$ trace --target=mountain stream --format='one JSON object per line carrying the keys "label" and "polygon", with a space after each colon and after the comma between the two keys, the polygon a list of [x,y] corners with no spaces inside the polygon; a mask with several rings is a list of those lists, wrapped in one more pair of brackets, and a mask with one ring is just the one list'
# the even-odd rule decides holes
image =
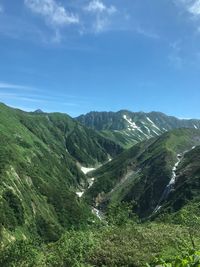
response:
{"label": "mountain stream", "polygon": [[[173,167],[172,170],[172,174],[171,178],[169,182],[165,188],[165,189],[159,201],[157,206],[156,207],[153,212],[154,214],[158,212],[162,207],[161,203],[167,199],[170,193],[173,189],[176,182],[176,176],[177,178],[176,172],[178,167],[180,163],[184,157],[185,154],[190,151],[190,150],[187,150],[180,154],[177,154],[177,161]],[[195,149],[196,146],[193,146],[191,150],[192,150]]]}
{"label": "mountain stream", "polygon": [[[88,184],[89,184],[87,188],[83,189],[82,191],[78,191],[76,192],[77,196],[81,198],[87,189],[89,189],[93,184],[95,180],[95,178],[93,177],[88,179]],[[97,207],[92,207],[92,213],[95,215],[101,220],[103,219],[103,214],[99,209],[98,211]],[[86,174],[92,171],[98,169],[96,168],[90,168],[82,167],[81,165],[81,171],[85,174]],[[111,160],[110,158],[109,161]]]}

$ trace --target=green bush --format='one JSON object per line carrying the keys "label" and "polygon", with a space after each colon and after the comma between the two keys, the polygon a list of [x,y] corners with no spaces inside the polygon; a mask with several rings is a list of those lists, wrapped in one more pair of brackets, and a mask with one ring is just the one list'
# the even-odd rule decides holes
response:
{"label": "green bush", "polygon": [[147,267],[154,267],[158,266],[163,267],[200,267],[200,251],[194,251],[192,250],[185,255],[177,257],[174,259],[170,260],[156,259],[154,263],[150,264],[147,264]]}
{"label": "green bush", "polygon": [[11,191],[13,190],[7,190],[3,193],[2,198],[0,201],[0,223],[4,226],[11,230],[14,230],[17,226],[22,225],[23,225],[24,221],[24,210],[20,200],[17,195],[16,195]]}
{"label": "green bush", "polygon": [[0,252],[0,266],[5,267],[38,267],[40,266],[39,261],[40,263],[40,250],[33,244],[27,241],[22,240],[18,240],[1,249]]}

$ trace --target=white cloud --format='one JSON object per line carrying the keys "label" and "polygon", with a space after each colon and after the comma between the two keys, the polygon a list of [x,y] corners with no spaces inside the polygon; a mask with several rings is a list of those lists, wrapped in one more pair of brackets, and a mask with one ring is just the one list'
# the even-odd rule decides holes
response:
{"label": "white cloud", "polygon": [[193,2],[188,8],[188,10],[191,14],[199,16],[200,14],[200,0],[195,0],[197,1],[193,1]]}
{"label": "white cloud", "polygon": [[92,14],[90,15],[95,17],[95,18],[92,23],[92,31],[97,33],[102,32],[108,29],[110,28],[108,27],[112,24],[112,20],[111,17],[118,11],[116,7],[112,5],[110,6],[105,5],[102,1],[98,0],[91,0],[88,5],[84,7],[84,10],[89,13]]}
{"label": "white cloud", "polygon": [[200,14],[200,0],[175,0],[175,4],[181,5],[187,12],[195,16],[199,16]]}
{"label": "white cloud", "polygon": [[72,14],[74,13],[69,12],[61,5],[57,3],[53,0],[24,0],[25,5],[34,13],[38,14],[44,17],[47,23],[53,26],[57,27],[64,26],[72,24],[77,24],[79,23],[79,19],[78,15]]}
{"label": "white cloud", "polygon": [[116,7],[112,5],[108,7],[104,3],[99,0],[93,0],[88,4],[89,5],[85,7],[86,10],[90,12],[95,12],[93,13],[97,12],[101,13],[105,12],[111,15],[112,14],[116,13],[117,11]]}

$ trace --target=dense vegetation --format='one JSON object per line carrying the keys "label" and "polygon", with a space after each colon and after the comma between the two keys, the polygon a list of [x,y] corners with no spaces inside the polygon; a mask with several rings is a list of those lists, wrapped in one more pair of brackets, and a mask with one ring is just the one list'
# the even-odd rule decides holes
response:
{"label": "dense vegetation", "polygon": [[114,143],[104,138],[97,133],[82,126],[67,115],[58,113],[48,114],[38,112],[28,113],[18,110],[13,109],[1,104],[0,107],[0,223],[4,229],[3,236],[5,240],[10,240],[16,236],[33,236],[37,235],[45,241],[55,241],[60,237],[62,232],[66,229],[82,227],[86,224],[92,215],[89,207],[75,195],[75,191],[87,185],[87,178],[80,169],[80,164],[87,166],[101,164],[123,150]]}
{"label": "dense vegetation", "polygon": [[[146,217],[150,216],[158,204],[161,197],[165,189],[171,178],[173,166],[177,161],[177,154],[189,150],[194,146],[200,144],[200,130],[184,129],[178,129],[166,133],[158,137],[140,143],[127,150],[118,156],[113,160],[92,173],[91,176],[96,177],[95,182],[91,188],[86,193],[85,197],[90,203],[93,202],[104,208],[110,203],[117,203],[124,201],[134,203],[134,211],[141,217]],[[199,192],[200,188],[198,184],[199,178],[199,157],[196,157],[194,153],[198,154],[199,148],[195,149],[185,155],[182,168],[187,164],[187,158],[193,153],[194,158],[190,159],[188,164],[194,164],[191,166],[186,166],[188,180],[185,178],[190,186],[184,187],[188,194],[192,191],[192,186],[196,188],[196,192]],[[180,187],[180,183],[183,184],[183,179],[180,179],[177,183],[178,188]],[[178,190],[175,198],[178,202],[177,194],[182,194],[180,190]],[[193,199],[192,192],[190,199]],[[186,193],[183,194],[186,198]]]}
{"label": "dense vegetation", "polygon": [[[47,114],[40,111],[29,113],[9,108],[1,103],[0,108],[0,266],[5,267],[92,267],[96,266],[113,267],[139,267],[146,266],[181,267],[200,266],[200,163],[200,131],[195,129],[177,129],[139,143],[124,152],[120,146],[91,129],[86,128],[66,115],[57,113]],[[171,177],[178,155],[181,159],[176,171],[176,183],[165,201],[159,202],[164,191]],[[96,205],[103,210],[101,221],[91,211],[91,205]],[[81,166],[91,167],[104,165],[86,176],[81,170]],[[77,197],[76,192],[88,188],[82,198]],[[90,177],[95,177],[94,185],[90,185]],[[163,206],[155,212],[158,203]],[[175,119],[171,117],[171,124],[175,123]],[[161,121],[164,115],[159,113]],[[137,114],[138,118],[145,114]],[[112,161],[106,162],[113,157]]]}
{"label": "dense vegetation", "polygon": [[[20,239],[1,247],[0,258],[0,266],[10,267],[11,266],[32,266],[45,267],[49,266],[56,267],[62,267],[66,266],[70,267],[115,266],[128,266],[132,267],[153,266],[172,266],[176,267],[193,266],[199,266],[199,253],[194,251],[199,249],[200,243],[199,225],[196,225],[191,236],[190,229],[190,225],[183,225],[181,221],[175,224],[169,223],[150,223],[148,222],[141,224],[135,216],[130,211],[128,205],[122,205],[121,207],[113,207],[107,215],[107,223],[99,222],[89,228],[82,230],[72,230],[65,232],[57,242],[46,244],[42,244],[37,241]],[[117,216],[115,216],[115,209],[117,208]]]}

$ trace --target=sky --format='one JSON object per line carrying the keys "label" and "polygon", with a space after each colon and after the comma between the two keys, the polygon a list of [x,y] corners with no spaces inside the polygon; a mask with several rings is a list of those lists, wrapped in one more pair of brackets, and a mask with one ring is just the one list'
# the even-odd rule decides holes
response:
{"label": "sky", "polygon": [[117,111],[123,109],[134,111],[159,111],[182,118],[200,118],[200,0],[41,0],[0,0],[0,101],[10,106],[29,111],[40,109],[47,112],[57,111],[67,113],[73,117],[93,110],[98,111]]}

